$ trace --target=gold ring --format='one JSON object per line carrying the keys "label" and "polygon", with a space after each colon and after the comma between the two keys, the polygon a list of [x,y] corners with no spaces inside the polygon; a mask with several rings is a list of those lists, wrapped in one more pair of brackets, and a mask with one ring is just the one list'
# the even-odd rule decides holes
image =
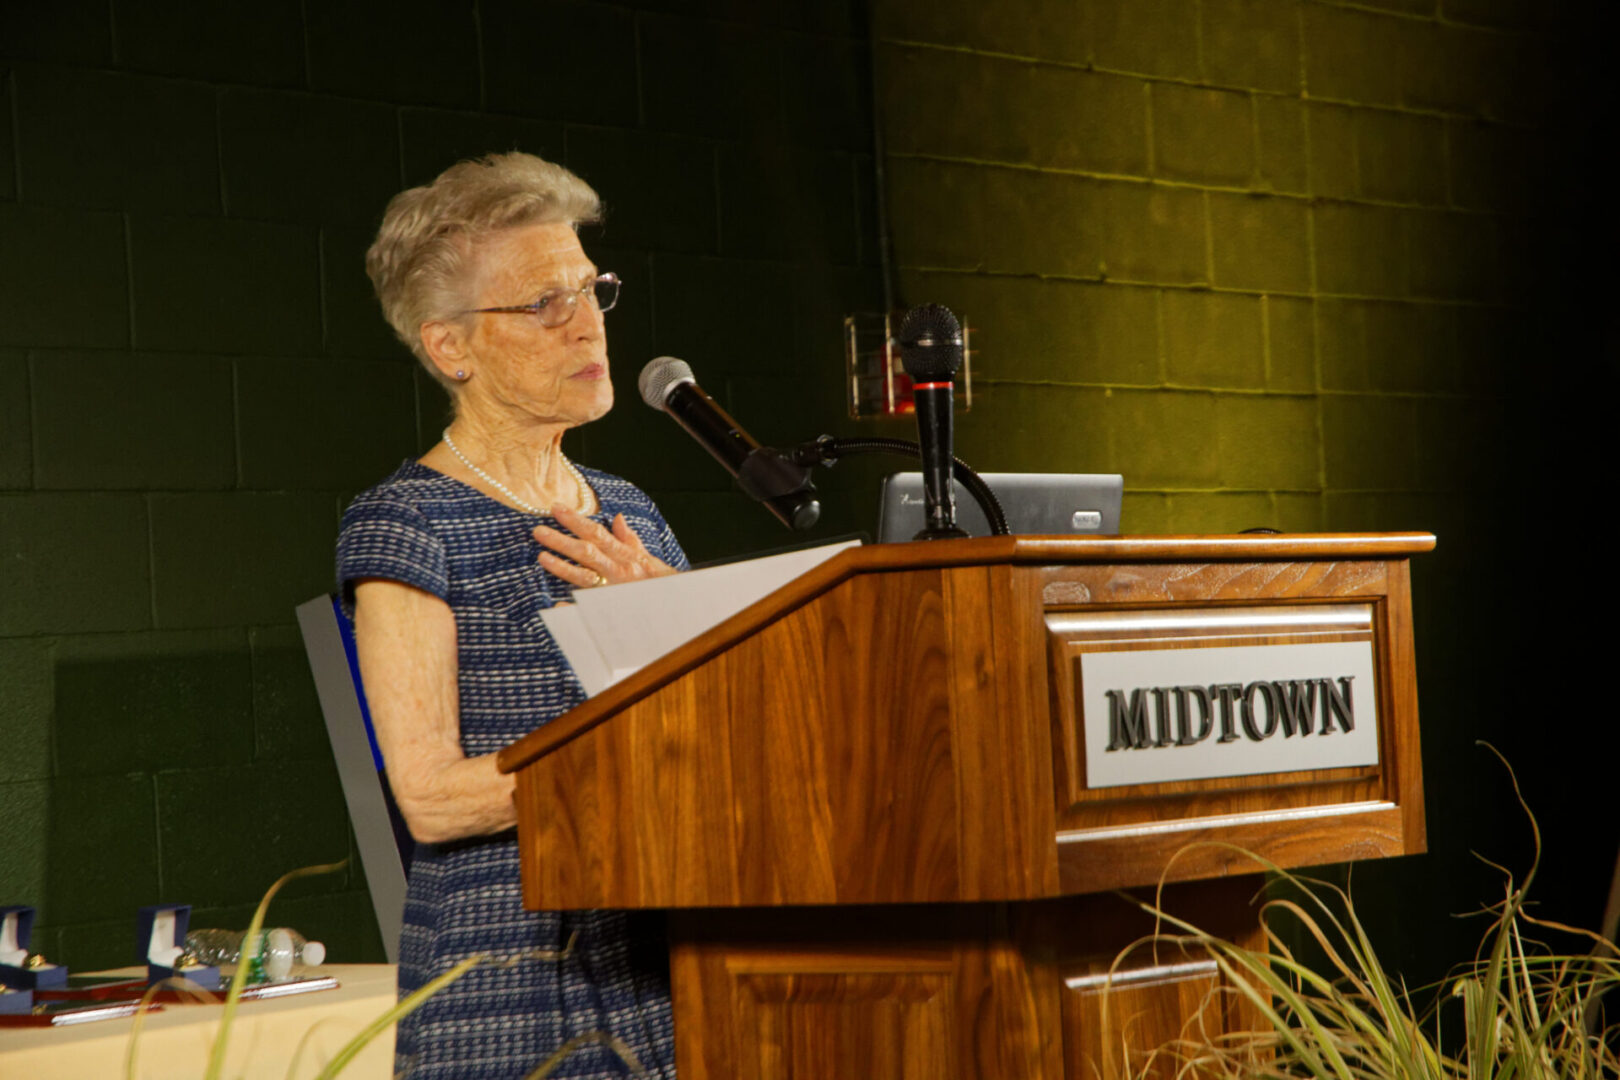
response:
{"label": "gold ring", "polygon": [[593,587],[599,587],[609,584],[608,578],[600,572],[598,570],[594,582],[592,583]]}

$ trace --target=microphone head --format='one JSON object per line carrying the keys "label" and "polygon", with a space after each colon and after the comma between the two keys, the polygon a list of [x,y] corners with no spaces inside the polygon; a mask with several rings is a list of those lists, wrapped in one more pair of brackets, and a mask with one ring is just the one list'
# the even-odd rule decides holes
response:
{"label": "microphone head", "polygon": [[926,304],[909,310],[903,321],[898,334],[898,346],[905,371],[916,382],[951,381],[963,362],[963,338],[959,321],[948,308],[937,304]]}
{"label": "microphone head", "polygon": [[662,411],[669,394],[676,386],[684,382],[696,382],[691,369],[685,362],[673,357],[663,356],[648,362],[642,370],[638,378],[638,387],[643,400],[651,408]]}

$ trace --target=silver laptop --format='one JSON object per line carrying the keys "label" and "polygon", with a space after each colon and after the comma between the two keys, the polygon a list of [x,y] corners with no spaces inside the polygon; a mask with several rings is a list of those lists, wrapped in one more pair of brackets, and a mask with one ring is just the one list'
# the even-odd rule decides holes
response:
{"label": "silver laptop", "polygon": [[[982,477],[998,498],[1012,534],[1024,535],[1110,535],[1119,534],[1123,479],[1120,474],[1062,474],[982,473]],[[924,527],[924,489],[920,471],[889,475],[883,483],[877,541],[892,542],[909,540]],[[977,502],[960,482],[954,481],[957,525],[972,536],[990,536],[989,524]]]}

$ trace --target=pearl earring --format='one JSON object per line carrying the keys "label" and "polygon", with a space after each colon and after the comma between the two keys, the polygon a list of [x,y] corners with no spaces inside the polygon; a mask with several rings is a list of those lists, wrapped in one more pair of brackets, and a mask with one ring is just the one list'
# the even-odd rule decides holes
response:
{"label": "pearl earring", "polygon": [[465,381],[467,377],[466,371],[458,369],[455,374],[455,378],[459,381]]}

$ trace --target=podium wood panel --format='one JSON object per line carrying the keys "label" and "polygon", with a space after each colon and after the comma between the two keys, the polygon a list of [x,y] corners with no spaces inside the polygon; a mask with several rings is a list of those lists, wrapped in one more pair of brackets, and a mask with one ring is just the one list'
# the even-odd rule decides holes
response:
{"label": "podium wood panel", "polygon": [[[1120,952],[1154,928],[1142,911],[1113,891],[1164,883],[1168,905],[1217,936],[1260,947],[1253,907],[1258,867],[1234,845],[1287,867],[1417,852],[1425,848],[1408,558],[1434,545],[1427,533],[1293,537],[999,538],[857,548],[847,551],[501,752],[501,769],[515,773],[525,903],[532,908],[668,908],[678,1067],[684,1079],[817,1080],[828,1076],[1086,1079],[1130,1075],[1154,1046],[1199,1022],[1217,1034],[1253,1024],[1206,958],[1168,946]],[[1368,643],[1376,692],[1377,764],[1088,788],[1074,680],[1087,651],[1195,648],[1211,644]]]}
{"label": "podium wood panel", "polygon": [[[1152,899],[1148,892],[1135,899],[1106,894],[1024,904],[995,904],[682,912],[672,914],[670,927],[678,1070],[684,1080],[815,1080],[837,1076],[948,1080],[1031,1080],[1120,1076],[1166,1040],[1183,1035],[1190,1019],[1217,1035],[1253,1024],[1207,955],[1166,944],[1125,949],[1150,937],[1157,927],[1134,901]],[[1163,898],[1166,909],[1251,948],[1262,946],[1252,906],[1263,879],[1253,875],[1213,883],[1170,886]]]}
{"label": "podium wood panel", "polygon": [[[520,819],[529,823],[524,844],[525,902],[536,907],[687,907],[985,900],[1053,894],[1058,880],[1045,717],[1033,711],[1045,688],[1009,685],[995,676],[998,664],[1027,653],[1031,635],[1009,613],[1020,597],[1011,568],[978,566],[854,576],[623,709],[615,721],[553,749],[520,772],[517,796]],[[998,630],[1011,630],[998,660]]]}
{"label": "podium wood panel", "polygon": [[[1406,555],[1432,547],[1432,537],[1405,535],[1073,541],[1005,538],[856,548],[836,558],[501,753],[502,768],[516,770],[526,904],[536,908],[760,906],[1016,900],[1153,883],[1168,866],[1182,880],[1243,871],[1233,854],[1206,847],[1170,859],[1190,842],[1218,837],[1290,866],[1420,851],[1424,842]],[[1092,793],[1070,791],[1077,764],[1064,759],[1074,712],[1053,681],[1048,612],[1221,609],[1348,602],[1368,606],[1377,667],[1380,763],[1377,767],[1162,784]]]}

